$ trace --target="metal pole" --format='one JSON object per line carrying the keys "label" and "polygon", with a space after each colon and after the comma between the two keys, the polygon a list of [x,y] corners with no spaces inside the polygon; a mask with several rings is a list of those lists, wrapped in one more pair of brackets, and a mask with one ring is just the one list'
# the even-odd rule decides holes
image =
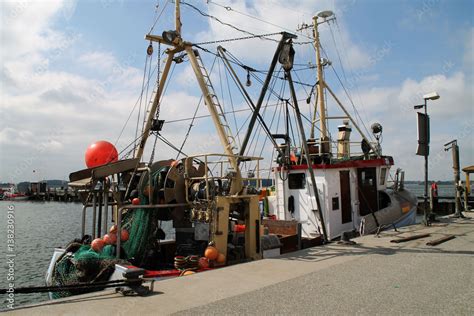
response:
{"label": "metal pole", "polygon": [[102,184],[100,184],[100,187],[98,193],[98,205],[99,203],[98,213],[97,230],[97,237],[100,238],[101,236],[101,231],[102,219],[102,215],[103,193],[103,188],[104,188]]}
{"label": "metal pole", "polygon": [[85,233],[86,216],[86,213],[87,205],[83,205],[82,213],[82,217],[81,234],[81,238],[84,237]]}
{"label": "metal pole", "polygon": [[293,100],[296,117],[301,136],[302,143],[305,154],[312,185],[314,190],[315,197],[322,228],[324,242],[328,241],[328,238],[326,230],[322,208],[320,201],[319,194],[316,182],[313,168],[311,163],[309,151],[305,135],[304,128],[302,121],[301,116],[293,83],[290,71],[286,71],[286,75],[288,80],[291,94]]}
{"label": "metal pole", "polygon": [[141,159],[150,131],[152,122],[155,117],[160,98],[170,69],[173,60],[174,52],[169,50],[167,60],[161,76],[161,79],[158,85],[156,94],[152,104],[144,130],[142,136],[138,149],[135,154],[135,158]]}
{"label": "metal pole", "polygon": [[95,239],[96,237],[96,222],[97,208],[96,210],[97,202],[97,194],[95,190],[93,193],[93,202],[92,200],[93,206],[93,210],[92,227],[92,239]]}
{"label": "metal pole", "polygon": [[182,25],[180,17],[180,1],[175,1],[175,28],[177,33],[181,36],[181,27]]}
{"label": "metal pole", "polygon": [[455,217],[464,217],[461,211],[461,193],[459,189],[460,176],[459,159],[459,147],[455,141],[453,144],[452,152],[453,150],[452,156],[453,154],[453,170],[454,174],[455,190]]}
{"label": "metal pole", "polygon": [[372,150],[377,156],[377,157],[381,157],[379,152],[367,138],[362,131],[356,122],[342,104],[335,94],[330,88],[327,84],[323,83],[325,87],[331,95],[339,106],[350,120],[361,136],[369,145]]}
{"label": "metal pole", "polygon": [[103,229],[104,234],[107,234],[108,232],[108,207],[109,209],[108,202],[108,198],[109,188],[106,183],[106,181],[104,181],[104,187],[103,196],[104,204],[103,223]]}
{"label": "metal pole", "polygon": [[[227,58],[225,54],[225,50],[222,46],[218,46],[218,53],[223,59],[225,65],[240,88],[254,113],[257,113],[257,117],[262,127],[267,134],[270,140],[273,144],[276,150],[282,155],[283,155],[282,151],[278,147],[278,145],[275,140],[272,136],[271,132],[262,117],[259,112],[256,111],[256,107],[250,96],[242,83],[238,77],[230,63]],[[243,156],[242,150],[241,150],[239,155]]]}
{"label": "metal pole", "polygon": [[425,168],[424,183],[425,188],[424,193],[424,217],[423,221],[425,226],[429,226],[430,224],[428,218],[429,214],[428,205],[428,160],[429,140],[428,142],[429,132],[428,130],[429,128],[427,110],[427,101],[425,98],[424,103],[424,109],[426,122],[425,135],[425,139],[426,143],[424,159],[425,160],[424,167]]}
{"label": "metal pole", "polygon": [[[318,100],[314,101],[319,103],[320,119],[321,138],[320,141],[320,153],[331,153],[331,144],[327,142],[329,141],[327,133],[326,118],[326,113],[324,97],[324,92],[325,84],[323,78],[323,74],[321,61],[320,48],[319,35],[317,18],[319,17],[315,16],[313,18],[314,43],[316,54],[317,71],[318,79]],[[316,112],[316,106],[315,109]]]}
{"label": "metal pole", "polygon": [[247,132],[242,142],[241,148],[238,156],[244,156],[247,145],[252,133],[255,122],[257,118],[266,93],[271,80],[273,75],[274,70],[276,66],[280,52],[287,39],[296,38],[295,35],[284,32],[282,34],[282,38],[279,43],[274,55],[266,78],[260,94],[254,111],[248,126]]}

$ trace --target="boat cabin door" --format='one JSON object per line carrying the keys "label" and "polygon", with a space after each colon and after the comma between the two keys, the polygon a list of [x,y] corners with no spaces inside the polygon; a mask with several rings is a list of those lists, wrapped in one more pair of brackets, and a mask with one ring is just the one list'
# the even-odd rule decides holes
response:
{"label": "boat cabin door", "polygon": [[350,180],[350,175],[348,170],[343,170],[345,171],[340,171],[340,186],[341,208],[341,224],[352,222],[352,210],[351,203]]}
{"label": "boat cabin door", "polygon": [[360,216],[364,216],[369,214],[378,210],[378,199],[376,177],[376,168],[357,168],[358,182],[358,190],[359,206],[359,210]]}

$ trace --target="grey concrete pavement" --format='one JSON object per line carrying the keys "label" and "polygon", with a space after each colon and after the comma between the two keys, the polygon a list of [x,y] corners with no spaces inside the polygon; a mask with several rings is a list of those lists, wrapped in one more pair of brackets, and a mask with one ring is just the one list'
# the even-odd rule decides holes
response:
{"label": "grey concrete pavement", "polygon": [[[176,313],[183,315],[227,315],[231,314],[250,315],[298,314],[317,315],[397,315],[401,314],[418,315],[474,315],[474,218],[450,220],[429,227],[413,226],[399,230],[383,232],[379,239],[372,235],[356,238],[357,245],[351,246],[334,244],[308,249],[274,259],[269,259],[238,265],[185,277],[155,282],[155,294],[147,297],[124,297],[109,291],[69,298],[50,304],[20,309],[9,313],[16,314],[51,315],[95,315],[106,314],[130,315],[143,314],[166,315]],[[399,244],[390,243],[390,239],[430,232],[430,237]],[[439,238],[453,233],[457,238],[435,247],[425,245],[427,241]]]}

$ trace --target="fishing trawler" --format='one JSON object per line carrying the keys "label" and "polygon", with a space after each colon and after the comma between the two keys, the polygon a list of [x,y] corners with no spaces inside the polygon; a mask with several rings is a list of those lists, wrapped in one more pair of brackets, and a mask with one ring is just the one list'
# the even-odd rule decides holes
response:
{"label": "fishing trawler", "polygon": [[[238,61],[226,48],[219,46],[216,53],[211,53],[234,81],[243,99],[249,106],[250,114],[243,128],[236,125],[232,131],[222,99],[211,81],[212,73],[205,68],[203,55],[211,51],[202,47],[205,43],[191,43],[182,38],[180,10],[181,2],[175,0],[175,29],[158,35],[147,34],[145,38],[150,42],[146,53],[150,58],[158,46],[157,85],[151,96],[146,119],[136,141],[130,143],[132,157],[120,157],[113,145],[102,142],[93,145],[87,155],[91,162],[86,169],[71,173],[69,186],[75,188],[83,203],[82,236],[63,249],[55,249],[46,277],[48,286],[64,289],[52,297],[76,294],[100,288],[127,275],[164,278],[226,265],[261,259],[265,248],[263,244],[262,214],[282,223],[300,227],[299,237],[327,242],[340,236],[348,230],[364,234],[388,227],[413,223],[417,200],[403,188],[403,172],[392,191],[387,190],[388,175],[393,162],[392,157],[382,155],[380,143],[369,140],[323,79],[323,62],[319,51],[318,18],[328,21],[331,12],[325,11],[314,18],[314,45],[316,52],[317,83],[312,85],[318,92],[319,120],[315,111],[309,126],[304,126],[295,84],[292,77],[297,36],[286,32],[241,37],[268,40],[270,36],[279,36],[273,58],[268,71],[259,71]],[[170,79],[172,66],[185,60],[190,64],[224,153],[200,153],[185,155],[182,149],[167,142],[163,135],[168,123],[159,116],[166,84]],[[333,142],[328,131],[324,93],[325,89],[331,94],[345,113],[337,141]],[[270,140],[278,158],[269,160],[267,170],[273,174],[274,184],[265,188],[262,176],[264,157],[255,154],[259,134],[266,136],[263,146]],[[156,138],[178,151],[177,157],[154,161]],[[282,124],[267,124],[271,95],[277,98],[276,109],[284,113]],[[362,154],[352,153],[350,135],[353,126],[363,138],[357,144],[362,146]],[[253,98],[247,88],[251,76],[262,84],[257,98]],[[150,159],[145,162],[144,151],[149,137],[156,137]],[[372,129],[377,140],[383,130],[380,124],[373,124]],[[321,137],[316,141],[314,131],[316,121],[320,122]],[[164,66],[161,70],[161,45],[166,46]],[[274,87],[276,82],[288,88],[279,94]],[[173,227],[173,234],[164,231],[165,222]],[[235,130],[246,130],[241,140],[235,134]],[[240,79],[242,71],[248,82],[244,85]],[[87,212],[91,212],[92,222],[87,222]],[[197,109],[191,122],[188,134],[196,118]],[[310,137],[306,137],[307,128],[311,129]],[[294,123],[297,137],[291,131]]]}
{"label": "fishing trawler", "polygon": [[[383,129],[381,124],[377,123],[372,124],[371,129],[376,142],[371,142],[351,115],[325,81],[323,73],[324,65],[329,61],[321,57],[318,26],[334,19],[332,11],[321,11],[313,19],[313,34],[314,34],[318,80],[316,94],[319,107],[319,117],[311,123],[310,139],[305,140],[304,127],[300,128],[302,143],[301,148],[293,147],[287,131],[285,135],[277,135],[286,141],[279,146],[284,152],[279,154],[280,164],[273,169],[276,192],[270,199],[270,212],[280,219],[295,220],[302,224],[302,233],[306,238],[323,234],[329,240],[339,237],[345,232],[356,231],[361,234],[373,233],[387,227],[398,227],[414,224],[417,206],[416,196],[404,189],[403,184],[404,172],[398,169],[396,175],[396,181],[392,181],[392,188],[387,190],[389,172],[394,163],[392,156],[383,156],[380,141]],[[343,121],[337,127],[337,141],[332,140],[328,131],[328,121],[325,96],[327,90],[343,113],[343,117],[331,117]],[[317,120],[320,124],[320,137],[317,141],[314,137],[314,124]],[[353,126],[359,134],[361,141],[351,142],[351,134]],[[354,145],[361,147],[357,152],[351,152]]]}

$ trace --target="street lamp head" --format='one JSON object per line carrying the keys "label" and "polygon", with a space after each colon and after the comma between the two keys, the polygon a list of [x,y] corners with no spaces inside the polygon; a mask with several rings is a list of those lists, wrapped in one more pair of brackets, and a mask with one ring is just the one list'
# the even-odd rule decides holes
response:
{"label": "street lamp head", "polygon": [[333,12],[329,10],[324,10],[326,11],[321,11],[316,14],[317,17],[326,19],[327,18],[328,18],[334,15],[334,13]]}
{"label": "street lamp head", "polygon": [[440,98],[439,94],[436,92],[433,92],[426,94],[423,96],[424,100],[436,100]]}

